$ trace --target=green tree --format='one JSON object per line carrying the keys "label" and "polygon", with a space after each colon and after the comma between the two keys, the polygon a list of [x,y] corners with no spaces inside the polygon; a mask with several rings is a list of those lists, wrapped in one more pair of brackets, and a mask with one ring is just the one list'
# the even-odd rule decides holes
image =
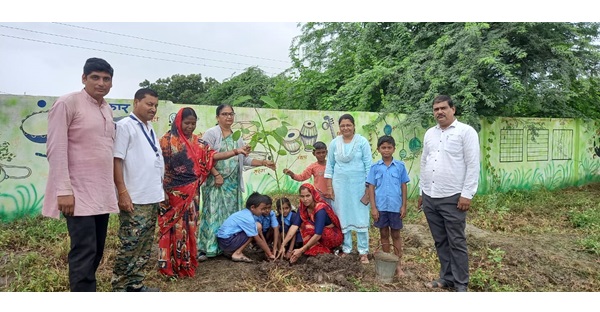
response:
{"label": "green tree", "polygon": [[372,34],[374,24],[368,23],[307,23],[302,26],[302,35],[294,39],[291,49],[292,65],[299,75],[288,92],[290,96],[289,102],[300,103],[307,109],[350,110],[371,110],[375,111],[379,110],[380,96],[377,78],[366,82],[367,71],[375,67],[381,58],[376,47],[380,45],[378,37]]}
{"label": "green tree", "polygon": [[262,103],[260,98],[268,94],[273,88],[274,83],[271,77],[267,76],[264,71],[257,67],[249,67],[242,73],[224,81],[222,83],[211,88],[201,100],[204,105],[219,105],[224,103],[231,104],[238,99],[245,96],[249,96],[249,99],[238,104],[240,106],[254,106],[250,103]]}
{"label": "green tree", "polygon": [[206,93],[212,89],[217,87],[221,84],[216,79],[208,77],[203,80],[201,74],[194,74],[186,75],[176,74],[170,77],[157,79],[155,83],[151,83],[147,80],[144,80],[139,86],[153,89],[158,93],[161,100],[168,100],[175,103],[186,104],[203,104],[202,101]]}
{"label": "green tree", "polygon": [[438,94],[444,93],[453,96],[463,119],[477,127],[479,116],[558,117],[584,117],[596,114],[600,111],[598,104],[598,67],[600,58],[598,48],[594,43],[599,33],[599,23],[307,23],[302,25],[302,34],[294,40],[291,50],[294,72],[298,76],[286,88],[278,91],[280,96],[287,96],[292,107],[304,103],[308,109],[360,110],[385,112],[397,112],[410,114],[409,122],[427,122],[431,115],[431,100]]}

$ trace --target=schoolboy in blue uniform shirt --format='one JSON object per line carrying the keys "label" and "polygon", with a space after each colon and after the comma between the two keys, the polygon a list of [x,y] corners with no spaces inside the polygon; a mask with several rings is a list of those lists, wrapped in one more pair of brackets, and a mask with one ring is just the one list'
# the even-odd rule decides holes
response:
{"label": "schoolboy in blue uniform shirt", "polygon": [[[372,165],[366,181],[368,185],[368,189],[371,208],[371,215],[375,221],[373,225],[380,229],[381,242],[383,251],[389,252],[390,248],[389,240],[390,232],[394,248],[394,252],[400,259],[402,255],[402,241],[400,235],[400,230],[403,226],[402,219],[406,214],[407,183],[410,181],[407,171],[403,162],[393,159],[393,155],[395,151],[395,141],[393,137],[385,135],[379,138],[377,145],[378,152],[382,155],[382,159]],[[398,261],[396,272],[398,277],[402,277],[404,273],[401,268],[401,261]]]}
{"label": "schoolboy in blue uniform shirt", "polygon": [[259,216],[254,216],[255,222],[257,222],[263,235],[266,235],[270,228],[277,228],[279,227],[279,223],[277,219],[276,213],[273,211],[269,211],[268,209],[264,209],[263,213]]}
{"label": "schoolboy in blue uniform shirt", "polygon": [[277,251],[279,247],[277,243],[274,243],[279,241],[279,223],[277,219],[276,213],[272,209],[272,199],[266,195],[262,195],[266,197],[266,202],[261,215],[259,216],[254,216],[254,219],[257,225],[258,232],[262,239],[269,245],[273,243],[273,250],[273,254],[277,254]]}
{"label": "schoolboy in blue uniform shirt", "polygon": [[248,198],[246,202],[246,208],[233,214],[226,219],[217,232],[217,239],[219,247],[226,255],[229,254],[233,262],[254,262],[244,254],[243,251],[253,240],[265,253],[267,259],[274,260],[275,256],[270,250],[267,244],[259,235],[254,216],[260,216],[267,203],[271,199],[254,191]]}

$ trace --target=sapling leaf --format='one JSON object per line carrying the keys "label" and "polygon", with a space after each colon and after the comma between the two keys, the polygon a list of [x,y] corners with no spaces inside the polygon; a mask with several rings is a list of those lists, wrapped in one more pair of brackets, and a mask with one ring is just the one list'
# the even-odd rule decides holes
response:
{"label": "sapling leaf", "polygon": [[261,100],[268,106],[271,108],[276,109],[278,109],[278,105],[271,97],[267,96],[261,96],[260,99]]}
{"label": "sapling leaf", "polygon": [[288,132],[288,128],[284,125],[278,127],[275,131],[278,135],[282,137],[282,138],[286,136]]}
{"label": "sapling leaf", "polygon": [[283,145],[283,138],[276,133],[274,132],[272,136],[278,143],[279,145]]}
{"label": "sapling leaf", "polygon": [[233,131],[232,138],[234,142],[238,141],[242,134],[243,130],[247,130],[248,129],[242,129],[242,130],[238,130],[234,132]]}
{"label": "sapling leaf", "polygon": [[235,100],[232,103],[233,106],[236,106],[248,100],[252,99],[252,97],[248,95],[239,97]]}

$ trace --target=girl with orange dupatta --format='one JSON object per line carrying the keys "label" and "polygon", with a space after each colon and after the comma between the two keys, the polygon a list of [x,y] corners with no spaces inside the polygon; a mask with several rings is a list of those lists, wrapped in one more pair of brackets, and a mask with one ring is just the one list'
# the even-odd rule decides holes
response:
{"label": "girl with orange dupatta", "polygon": [[[343,240],[343,236],[339,220],[330,205],[323,200],[313,185],[305,183],[299,187],[300,199],[299,212],[297,215],[283,241],[283,247],[294,237],[299,228],[303,241],[303,247],[293,250],[290,257],[290,263],[296,262],[303,254],[309,256],[315,256],[319,254],[332,253],[334,248],[341,246]],[[278,250],[278,257],[284,254],[284,247]]]}
{"label": "girl with orange dupatta", "polygon": [[232,157],[241,154],[248,155],[249,147],[247,146],[227,152],[217,153],[213,150],[193,132],[196,127],[197,115],[192,108],[187,107],[179,110],[172,124],[171,129],[161,138],[160,143],[165,162],[165,169],[163,185],[167,198],[160,205],[158,220],[160,233],[158,266],[161,274],[174,277],[195,276],[195,271],[198,266],[196,240],[199,204],[199,188],[205,180],[213,167],[215,161]]}

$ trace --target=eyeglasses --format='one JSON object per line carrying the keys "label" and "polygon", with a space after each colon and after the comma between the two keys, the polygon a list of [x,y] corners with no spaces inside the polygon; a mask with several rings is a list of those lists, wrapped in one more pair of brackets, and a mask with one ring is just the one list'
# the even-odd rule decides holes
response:
{"label": "eyeglasses", "polygon": [[220,113],[220,116],[229,117],[234,117],[235,115],[235,113],[231,112],[233,113]]}

